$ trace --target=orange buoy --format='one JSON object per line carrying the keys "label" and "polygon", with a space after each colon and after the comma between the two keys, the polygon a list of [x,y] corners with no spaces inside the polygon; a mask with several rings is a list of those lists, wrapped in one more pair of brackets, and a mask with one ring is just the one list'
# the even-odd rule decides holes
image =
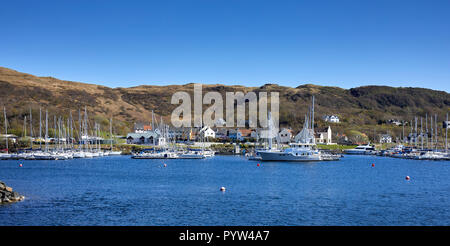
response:
{"label": "orange buoy", "polygon": [[406,180],[410,180],[410,177],[408,176],[405,177]]}
{"label": "orange buoy", "polygon": [[375,167],[375,164],[372,163],[372,167]]}
{"label": "orange buoy", "polygon": [[259,168],[260,164],[260,163],[258,163],[257,165]]}

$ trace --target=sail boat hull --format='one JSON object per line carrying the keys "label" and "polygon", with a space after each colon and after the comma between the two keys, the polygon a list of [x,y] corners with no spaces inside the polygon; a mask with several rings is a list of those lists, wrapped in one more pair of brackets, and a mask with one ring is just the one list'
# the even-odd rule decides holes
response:
{"label": "sail boat hull", "polygon": [[262,161],[281,161],[300,162],[322,161],[320,154],[309,152],[288,152],[266,151],[260,151],[262,152],[258,152],[260,156]]}

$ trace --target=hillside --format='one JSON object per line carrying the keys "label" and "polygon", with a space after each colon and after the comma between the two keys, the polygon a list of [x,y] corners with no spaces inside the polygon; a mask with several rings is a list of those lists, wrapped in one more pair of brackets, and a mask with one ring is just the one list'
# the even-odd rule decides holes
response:
{"label": "hillside", "polygon": [[[102,123],[107,128],[109,118],[113,116],[115,132],[124,134],[131,128],[134,121],[150,122],[152,109],[158,115],[164,116],[165,123],[169,121],[170,112],[177,106],[170,104],[171,95],[177,91],[193,92],[193,84],[181,85],[156,86],[146,85],[128,88],[112,88],[92,84],[60,80],[52,77],[39,77],[5,68],[0,67],[0,105],[5,105],[8,113],[8,119],[15,133],[20,134],[23,127],[23,119],[31,107],[33,111],[33,119],[39,119],[39,108],[48,109],[50,116],[56,115],[67,116],[71,110],[76,120],[78,116],[78,110],[87,107],[90,118]],[[282,126],[289,126],[296,130],[300,128],[312,95],[316,96],[316,120],[319,127],[326,124],[319,119],[323,114],[336,114],[341,117],[342,123],[334,126],[335,131],[342,132],[354,128],[364,131],[372,131],[399,130],[378,124],[393,117],[400,120],[411,120],[414,115],[425,117],[426,113],[438,114],[440,121],[450,109],[450,94],[445,92],[421,88],[401,88],[382,86],[367,86],[349,89],[349,90],[336,87],[320,86],[308,84],[300,85],[295,88],[281,86],[274,84],[267,84],[260,87],[229,86],[221,85],[203,85],[203,92],[216,91],[224,94],[228,91],[256,91],[278,91],[280,95],[280,122]],[[38,125],[38,120],[34,120],[35,129]]]}

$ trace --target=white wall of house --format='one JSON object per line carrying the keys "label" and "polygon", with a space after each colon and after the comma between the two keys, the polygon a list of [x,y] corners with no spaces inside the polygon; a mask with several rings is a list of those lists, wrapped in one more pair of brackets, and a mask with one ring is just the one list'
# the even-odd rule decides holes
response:
{"label": "white wall of house", "polygon": [[216,135],[215,131],[210,128],[211,127],[205,126],[207,127],[202,128],[199,133],[201,137],[208,138],[215,138],[216,136]]}
{"label": "white wall of house", "polygon": [[332,133],[331,128],[329,125],[327,129],[325,132],[318,132],[316,138],[316,143],[326,144],[328,145],[333,144],[332,141]]}
{"label": "white wall of house", "polygon": [[380,143],[392,143],[392,137],[389,135],[384,135],[380,137]]}
{"label": "white wall of house", "polygon": [[327,122],[335,123],[339,123],[340,121],[339,117],[335,115],[327,115],[322,118]]}
{"label": "white wall of house", "polygon": [[278,139],[280,142],[281,143],[290,143],[292,139],[292,133],[287,129],[285,128],[281,130],[278,134]]}

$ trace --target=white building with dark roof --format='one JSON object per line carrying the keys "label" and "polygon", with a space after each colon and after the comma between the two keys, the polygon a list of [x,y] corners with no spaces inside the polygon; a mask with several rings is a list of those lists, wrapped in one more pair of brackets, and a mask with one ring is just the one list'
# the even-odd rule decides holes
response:
{"label": "white building with dark roof", "polygon": [[215,138],[216,136],[216,132],[209,127],[210,126],[206,126],[201,129],[200,128],[199,135],[202,138]]}
{"label": "white building with dark roof", "polygon": [[126,139],[128,144],[150,145],[158,146],[162,146],[166,144],[166,139],[161,135],[158,133],[154,131],[146,131],[148,132],[140,133],[128,133]]}
{"label": "white building with dark roof", "polygon": [[380,136],[380,141],[381,145],[383,143],[392,143],[392,137],[388,134],[384,134]]}
{"label": "white building with dark roof", "polygon": [[327,122],[335,123],[339,123],[340,121],[339,117],[336,115],[325,115],[324,117],[323,115],[323,120]]}

